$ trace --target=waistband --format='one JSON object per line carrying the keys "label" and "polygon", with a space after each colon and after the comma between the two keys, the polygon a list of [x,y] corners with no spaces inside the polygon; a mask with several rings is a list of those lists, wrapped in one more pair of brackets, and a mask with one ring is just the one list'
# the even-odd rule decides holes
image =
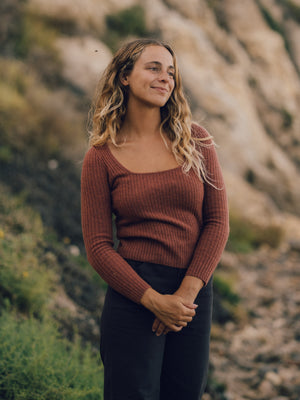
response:
{"label": "waistband", "polygon": [[[148,262],[143,262],[135,260],[124,258],[141,278],[151,285],[152,288],[162,294],[173,294],[179,287],[186,273],[186,269],[168,266],[161,264],[152,263]],[[212,289],[212,285],[213,277],[211,277],[209,281],[205,287],[200,291],[201,295],[206,295],[211,293]]]}

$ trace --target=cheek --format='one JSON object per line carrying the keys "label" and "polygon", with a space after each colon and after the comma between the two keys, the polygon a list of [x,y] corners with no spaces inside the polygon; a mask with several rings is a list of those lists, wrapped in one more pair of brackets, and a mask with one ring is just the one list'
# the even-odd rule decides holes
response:
{"label": "cheek", "polygon": [[173,79],[169,81],[170,83],[169,82],[172,92],[174,90],[175,86],[175,80]]}
{"label": "cheek", "polygon": [[175,87],[175,83],[174,82],[170,85],[171,87],[171,92],[170,97],[174,91]]}

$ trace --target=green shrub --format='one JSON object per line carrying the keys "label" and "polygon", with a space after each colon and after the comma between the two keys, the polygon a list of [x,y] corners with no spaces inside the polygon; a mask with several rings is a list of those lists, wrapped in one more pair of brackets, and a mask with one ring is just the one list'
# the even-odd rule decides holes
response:
{"label": "green shrub", "polygon": [[16,55],[22,58],[28,56],[30,52],[38,47],[46,51],[51,54],[54,58],[57,56],[57,52],[55,48],[55,41],[57,37],[57,32],[51,27],[47,26],[41,17],[38,17],[24,9],[24,11],[21,22],[21,33],[15,42]]}
{"label": "green shrub", "polygon": [[106,18],[106,23],[107,29],[103,39],[110,48],[114,51],[116,50],[119,44],[119,41],[130,35],[140,37],[144,37],[148,34],[146,26],[144,11],[143,7],[136,5],[113,14],[107,15]]}
{"label": "green shrub", "polygon": [[115,31],[121,36],[133,35],[142,36],[146,35],[145,18],[144,11],[143,7],[137,5],[123,10],[111,15],[107,15],[106,19],[106,23],[109,30]]}
{"label": "green shrub", "polygon": [[293,0],[281,0],[287,11],[291,17],[292,18],[299,23],[300,21],[300,5],[298,4]]}
{"label": "green shrub", "polygon": [[236,305],[238,304],[240,299],[239,297],[233,290],[230,283],[219,275],[217,273],[214,277],[214,288],[222,298],[223,300],[228,302],[229,304]]}
{"label": "green shrub", "polygon": [[82,115],[72,108],[70,97],[66,93],[51,91],[40,83],[32,70],[27,71],[25,63],[0,59],[0,141],[2,146],[6,145],[21,153],[22,157],[38,158],[44,161],[50,158],[54,158],[60,154],[73,153],[82,155],[82,149],[84,126],[84,119]]}
{"label": "green shrub", "polygon": [[236,214],[232,213],[230,215],[230,234],[229,239],[227,244],[227,248],[229,251],[246,253],[251,251],[259,247],[264,244],[266,244],[274,248],[278,247],[280,245],[283,235],[283,231],[281,227],[275,224],[272,224],[265,226],[260,225],[248,219]]}
{"label": "green shrub", "polygon": [[20,238],[6,239],[2,239],[0,245],[1,252],[0,271],[0,303],[12,305],[22,312],[37,315],[42,315],[49,298],[52,286],[53,276],[44,266],[39,264],[39,261],[33,251],[29,248],[34,241],[32,235],[23,234]]}
{"label": "green shrub", "polygon": [[256,177],[255,172],[250,168],[246,171],[245,176],[245,178],[248,183],[253,184],[255,183]]}
{"label": "green shrub", "polygon": [[214,300],[213,317],[213,321],[218,323],[223,324],[230,320],[240,320],[240,309],[239,302],[240,304],[240,299],[239,295],[235,292],[231,278],[220,275],[217,271],[214,276]]}
{"label": "green shrub", "polygon": [[0,48],[1,54],[11,56],[15,55],[15,44],[19,39],[22,35],[22,17],[24,12],[24,8],[25,0],[1,0],[0,5],[1,24],[0,29]]}
{"label": "green shrub", "polygon": [[286,129],[290,128],[293,124],[293,116],[290,112],[285,109],[283,109],[281,110],[282,120],[282,128]]}
{"label": "green shrub", "polygon": [[219,382],[214,376],[214,369],[215,369],[211,363],[209,366],[207,385],[205,392],[209,393],[210,394],[210,398],[212,398],[215,400],[227,400],[228,398],[225,393],[225,392],[227,388],[226,384],[222,382]]}
{"label": "green shrub", "polygon": [[54,231],[44,227],[38,214],[26,205],[23,197],[8,195],[8,188],[0,184],[0,306],[18,310],[23,313],[40,317],[49,311],[49,304],[53,297],[52,293],[58,282],[62,284],[67,295],[87,311],[97,316],[102,305],[102,298],[107,286],[97,273],[92,269],[83,255],[71,255],[69,246],[73,243],[69,238],[60,241]]}
{"label": "green shrub", "polygon": [[0,148],[0,163],[2,162],[6,163],[10,162],[13,158],[12,150],[9,146],[5,146],[5,145]]}
{"label": "green shrub", "polygon": [[102,371],[99,360],[92,356],[90,348],[82,349],[78,341],[72,343],[60,337],[56,328],[49,322],[41,322],[34,319],[22,320],[17,321],[15,316],[4,313],[0,318],[0,398],[8,400],[21,400],[25,399],[32,400],[102,400],[101,390],[102,384]]}
{"label": "green shrub", "polygon": [[27,64],[33,69],[49,84],[53,85],[57,84],[60,80],[62,65],[56,45],[57,31],[47,20],[39,15],[36,15],[33,7],[30,8],[27,0],[1,0],[0,11],[3,22],[0,29],[0,49],[2,54],[21,59],[26,60]]}
{"label": "green shrub", "polygon": [[0,208],[0,225],[1,229],[0,248],[0,305],[12,306],[24,313],[38,315],[43,315],[55,280],[54,272],[48,269],[40,261],[42,250],[43,226],[40,217],[28,207],[25,207],[21,199],[13,198],[3,193],[8,190],[1,185]]}

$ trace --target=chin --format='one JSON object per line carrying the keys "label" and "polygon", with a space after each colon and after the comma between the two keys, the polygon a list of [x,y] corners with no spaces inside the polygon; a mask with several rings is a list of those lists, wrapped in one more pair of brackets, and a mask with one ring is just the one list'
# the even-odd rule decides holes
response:
{"label": "chin", "polygon": [[157,100],[152,102],[152,105],[155,106],[160,107],[160,108],[165,106],[167,103],[169,99],[168,97],[167,99],[163,99]]}

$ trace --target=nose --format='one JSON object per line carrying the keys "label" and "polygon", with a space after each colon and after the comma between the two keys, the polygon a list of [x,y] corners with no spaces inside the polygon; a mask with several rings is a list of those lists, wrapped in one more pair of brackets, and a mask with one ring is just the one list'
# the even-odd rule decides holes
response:
{"label": "nose", "polygon": [[164,71],[162,70],[159,77],[159,80],[165,82],[169,81],[171,77],[170,76],[168,72],[169,71]]}

